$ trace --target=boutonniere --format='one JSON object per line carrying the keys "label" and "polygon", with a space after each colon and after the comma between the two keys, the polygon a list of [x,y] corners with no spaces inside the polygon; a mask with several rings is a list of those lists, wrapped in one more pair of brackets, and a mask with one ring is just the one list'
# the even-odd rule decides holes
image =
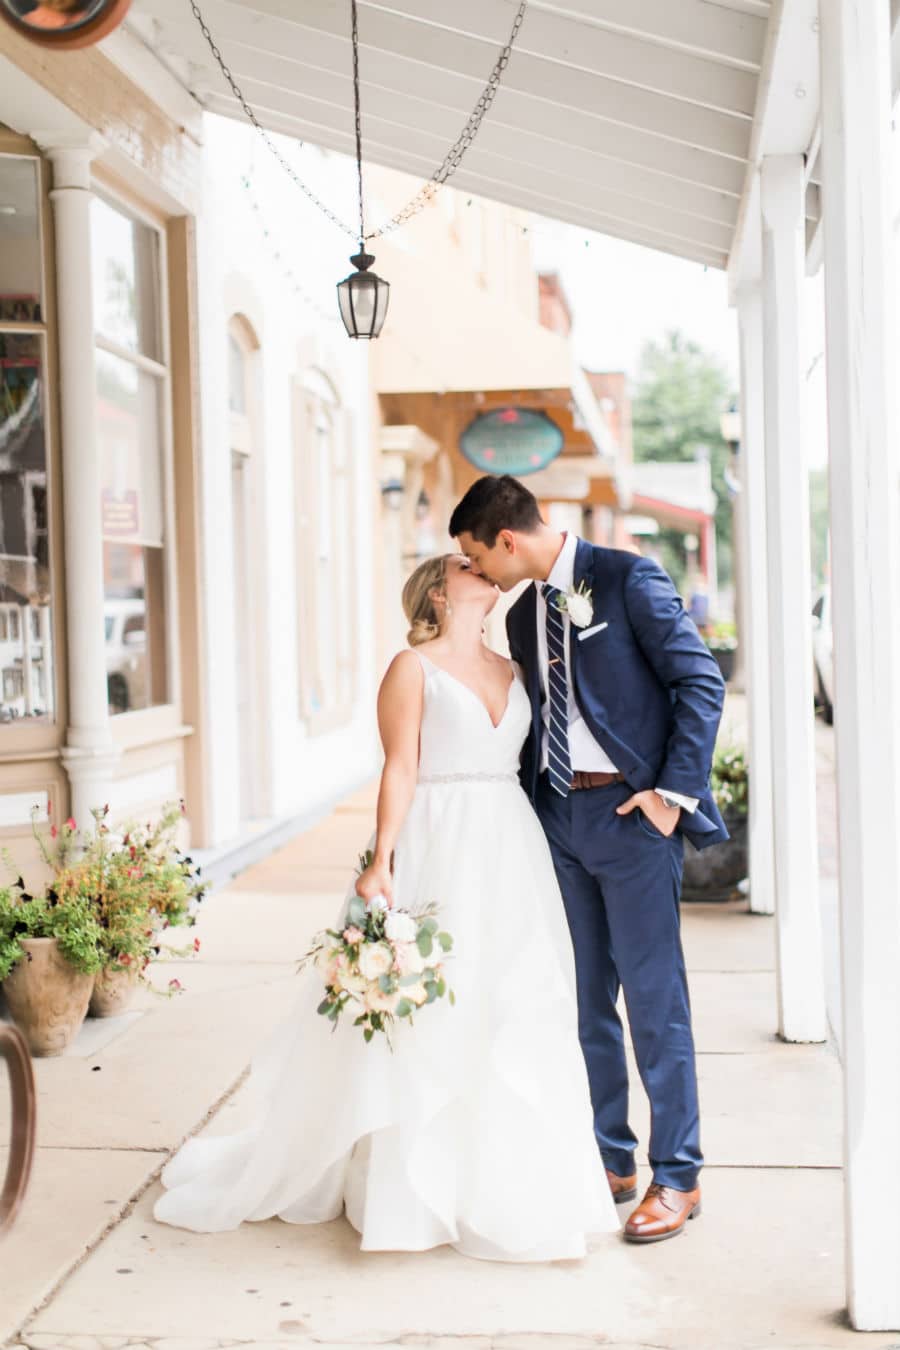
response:
{"label": "boutonniere", "polygon": [[592,590],[582,580],[577,589],[571,586],[564,592],[560,592],[555,598],[556,607],[561,611],[568,614],[571,623],[578,628],[583,628],[590,624],[593,614]]}

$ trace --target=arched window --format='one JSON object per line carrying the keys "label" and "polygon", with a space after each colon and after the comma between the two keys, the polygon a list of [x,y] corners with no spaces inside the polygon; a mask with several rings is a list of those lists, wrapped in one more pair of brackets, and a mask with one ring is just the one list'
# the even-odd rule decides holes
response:
{"label": "arched window", "polygon": [[352,561],[356,536],[356,524],[350,460],[350,420],[330,379],[321,371],[313,368],[293,382],[296,513],[296,546],[298,589],[298,655],[300,675],[301,714],[313,734],[336,728],[351,718],[356,686],[357,646],[357,603],[353,585]]}
{"label": "arched window", "polygon": [[231,466],[231,495],[233,603],[236,717],[239,764],[240,813],[243,820],[260,815],[263,789],[260,759],[260,687],[257,667],[259,648],[259,611],[254,598],[259,592],[258,573],[260,562],[257,551],[260,532],[256,525],[260,448],[256,422],[254,388],[259,341],[250,323],[242,316],[232,316],[227,330],[229,431]]}

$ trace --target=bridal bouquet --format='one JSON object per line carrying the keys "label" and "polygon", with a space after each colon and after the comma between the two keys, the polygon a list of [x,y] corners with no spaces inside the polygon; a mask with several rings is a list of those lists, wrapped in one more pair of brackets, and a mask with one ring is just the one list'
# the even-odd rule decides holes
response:
{"label": "bridal bouquet", "polygon": [[[380,1031],[388,1037],[396,1018],[412,1019],[416,1010],[447,994],[452,1005],[455,1000],[443,973],[442,958],[452,948],[452,937],[440,929],[434,904],[414,914],[404,909],[389,908],[382,896],[374,897],[368,904],[356,895],[350,901],[343,928],[320,931],[299,964],[301,968],[312,962],[324,981],[326,994],[316,1010],[335,1024],[344,1012],[355,1013],[354,1026],[361,1026],[367,1043]],[[360,872],[371,863],[371,852],[360,856]]]}

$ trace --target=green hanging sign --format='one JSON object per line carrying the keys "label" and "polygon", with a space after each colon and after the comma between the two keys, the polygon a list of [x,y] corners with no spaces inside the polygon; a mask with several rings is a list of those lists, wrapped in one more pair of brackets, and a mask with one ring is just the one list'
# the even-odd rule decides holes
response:
{"label": "green hanging sign", "polygon": [[560,428],[544,411],[507,407],[477,415],[460,436],[460,449],[466,460],[485,473],[499,476],[505,474],[522,476],[542,470],[557,457],[563,449],[564,437]]}

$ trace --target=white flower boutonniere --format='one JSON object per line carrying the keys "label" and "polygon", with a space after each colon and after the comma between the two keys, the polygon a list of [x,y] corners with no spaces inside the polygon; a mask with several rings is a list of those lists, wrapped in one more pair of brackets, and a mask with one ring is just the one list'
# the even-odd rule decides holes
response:
{"label": "white flower boutonniere", "polygon": [[571,623],[578,628],[583,628],[590,624],[593,614],[592,590],[582,580],[577,589],[571,586],[566,592],[562,592],[556,597],[555,602],[558,609],[568,614]]}

